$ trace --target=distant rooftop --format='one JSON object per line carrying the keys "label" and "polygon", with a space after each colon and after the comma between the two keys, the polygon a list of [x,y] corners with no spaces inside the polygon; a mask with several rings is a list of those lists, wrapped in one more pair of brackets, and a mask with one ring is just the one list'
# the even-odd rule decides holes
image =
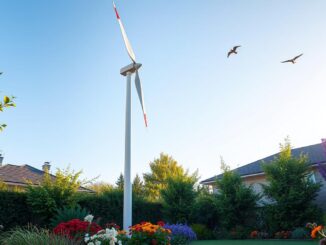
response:
{"label": "distant rooftop", "polygon": [[[326,157],[325,148],[324,148],[322,143],[318,143],[320,144],[316,144],[308,146],[292,149],[291,153],[293,157],[298,157],[302,154],[307,154],[309,162],[310,165],[314,165],[320,163],[326,163]],[[262,159],[256,161],[245,165],[235,169],[233,171],[237,173],[241,176],[244,177],[250,175],[259,174],[263,173],[262,166],[263,163],[266,164],[270,163],[273,160],[280,154],[278,153],[273,155],[272,155]],[[202,184],[209,184],[215,182],[216,178],[221,178],[224,174],[220,174],[200,182]]]}
{"label": "distant rooftop", "polygon": [[[35,185],[39,185],[43,180],[45,172],[29,165],[21,165],[5,164],[7,165],[0,166],[0,180],[9,185],[26,186],[28,181]],[[84,192],[94,192],[91,190],[83,187],[79,187],[79,191]],[[57,178],[55,176],[50,174],[50,177],[53,179]]]}

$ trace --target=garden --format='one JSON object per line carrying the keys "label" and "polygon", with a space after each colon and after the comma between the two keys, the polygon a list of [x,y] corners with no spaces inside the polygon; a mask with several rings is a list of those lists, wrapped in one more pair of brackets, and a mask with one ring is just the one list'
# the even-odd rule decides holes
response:
{"label": "garden", "polygon": [[162,154],[150,164],[151,172],[143,174],[144,184],[137,175],[133,183],[133,226],[126,230],[120,228],[122,224],[123,192],[124,179],[121,174],[114,187],[105,183],[86,186],[96,191],[95,193],[78,192],[78,188],[82,185],[79,172],[57,170],[54,179],[47,173],[41,185],[28,185],[26,190],[11,190],[1,183],[0,200],[0,240],[3,245],[47,244],[78,245],[86,244],[91,245],[145,245],[181,245],[185,244],[200,245],[255,244],[259,245],[278,244],[325,244],[326,231],[323,226],[326,222],[324,213],[313,201],[322,184],[312,182],[308,177],[309,171],[306,156],[292,157],[289,141],[282,145],[280,155],[270,164],[263,167],[270,185],[263,186],[263,195],[273,201],[260,206],[262,195],[255,193],[251,187],[244,185],[240,176],[230,170],[222,160],[223,177],[216,180],[217,193],[212,193],[205,187],[197,184],[198,176],[196,172],[191,174],[185,170],[170,156]]}

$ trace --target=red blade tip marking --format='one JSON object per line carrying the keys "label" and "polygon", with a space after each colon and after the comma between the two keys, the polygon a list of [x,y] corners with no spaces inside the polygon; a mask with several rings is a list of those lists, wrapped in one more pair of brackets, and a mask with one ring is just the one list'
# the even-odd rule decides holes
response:
{"label": "red blade tip marking", "polygon": [[147,116],[145,113],[144,116],[145,126],[148,127]]}
{"label": "red blade tip marking", "polygon": [[113,2],[114,10],[116,14],[117,19],[120,19],[120,17],[116,8],[115,4]]}

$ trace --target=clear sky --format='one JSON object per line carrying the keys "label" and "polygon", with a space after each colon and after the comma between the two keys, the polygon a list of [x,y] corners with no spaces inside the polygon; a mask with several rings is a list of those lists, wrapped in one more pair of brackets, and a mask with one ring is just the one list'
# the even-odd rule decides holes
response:
{"label": "clear sky", "polygon": [[[143,65],[140,71],[150,127],[145,128],[136,91],[133,86],[132,139],[132,174],[148,172],[148,164],[162,152],[172,155],[178,162],[191,171],[198,169],[203,180],[220,172],[219,168],[220,156],[233,168],[277,152],[279,143],[288,135],[295,147],[318,143],[322,137],[326,137],[326,110],[325,106],[326,78],[326,0],[260,0],[244,1],[220,0],[156,1],[140,0],[116,0],[116,4],[137,57]],[[17,108],[1,113],[1,122],[7,123],[8,127],[0,136],[0,148],[5,156],[4,163],[27,164],[40,168],[44,161],[51,161],[53,167],[65,168],[69,163],[74,170],[82,170],[88,179],[100,175],[99,180],[114,183],[123,168],[124,149],[125,80],[119,73],[119,69],[130,62],[124,47],[118,24],[110,0],[0,0],[0,70],[4,72],[0,79],[1,94],[16,95]],[[234,45],[242,45],[237,56],[226,58],[227,51]],[[296,65],[279,63],[285,59],[291,58],[304,52]]]}

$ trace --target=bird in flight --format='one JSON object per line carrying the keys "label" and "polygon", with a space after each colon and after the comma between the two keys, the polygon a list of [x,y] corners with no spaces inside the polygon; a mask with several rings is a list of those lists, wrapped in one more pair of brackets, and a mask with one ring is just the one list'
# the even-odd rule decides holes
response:
{"label": "bird in flight", "polygon": [[301,54],[297,56],[292,59],[287,60],[280,62],[283,63],[290,63],[295,64],[296,63],[296,59],[297,59],[303,55],[304,54]]}
{"label": "bird in flight", "polygon": [[4,72],[0,72],[0,75],[4,74],[2,73]]}
{"label": "bird in flight", "polygon": [[242,47],[240,45],[238,46],[234,46],[228,53],[227,57],[230,58],[228,57],[232,54],[237,54],[237,50],[236,52],[237,48]]}

